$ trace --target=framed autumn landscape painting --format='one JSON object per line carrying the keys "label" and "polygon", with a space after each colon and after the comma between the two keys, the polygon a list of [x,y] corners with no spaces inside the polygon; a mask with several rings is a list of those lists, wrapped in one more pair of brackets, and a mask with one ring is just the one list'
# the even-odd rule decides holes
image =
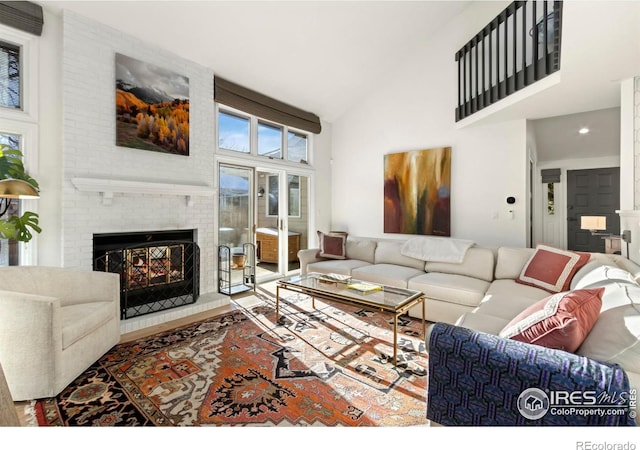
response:
{"label": "framed autumn landscape painting", "polygon": [[121,54],[116,54],[116,145],[126,147],[189,156],[189,83],[188,78],[165,69]]}

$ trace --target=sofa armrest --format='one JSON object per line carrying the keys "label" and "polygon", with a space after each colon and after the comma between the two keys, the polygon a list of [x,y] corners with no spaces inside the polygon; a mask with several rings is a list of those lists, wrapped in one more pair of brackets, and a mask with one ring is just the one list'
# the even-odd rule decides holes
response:
{"label": "sofa armrest", "polygon": [[[56,366],[55,361],[59,361],[62,350],[62,324],[60,299],[53,297],[0,290],[0,356],[7,381],[11,385],[21,385],[26,373],[54,374],[61,369]],[[55,376],[44,377],[53,380]]]}
{"label": "sofa armrest", "polygon": [[301,275],[305,275],[307,272],[307,265],[311,263],[321,261],[326,259],[317,257],[319,252],[319,248],[312,248],[310,249],[305,249],[299,250],[297,255],[299,259],[300,263]]}
{"label": "sofa armrest", "polygon": [[[629,383],[627,375],[620,366],[603,364],[585,357],[566,352],[528,344],[444,323],[436,323],[430,328],[428,337],[429,373],[427,400],[427,419],[442,425],[464,426],[545,425],[573,426],[618,425],[635,425],[633,409],[629,408]],[[592,413],[595,395],[597,406],[611,403],[611,407],[606,409],[620,414]],[[570,400],[564,393],[575,393]]]}
{"label": "sofa armrest", "polygon": [[0,286],[4,289],[9,291],[22,292],[37,295],[44,295],[59,298],[62,306],[73,304],[108,301],[119,302],[120,288],[120,279],[118,274],[107,272],[92,271],[74,268],[70,268],[39,266],[11,266],[2,268],[0,272]]}

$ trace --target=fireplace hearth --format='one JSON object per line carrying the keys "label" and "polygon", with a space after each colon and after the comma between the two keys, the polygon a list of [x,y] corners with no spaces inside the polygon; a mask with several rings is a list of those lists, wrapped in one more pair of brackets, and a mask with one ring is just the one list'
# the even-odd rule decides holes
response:
{"label": "fireplace hearth", "polygon": [[121,308],[121,318],[126,319],[180,306],[194,303],[199,295],[199,248],[195,242],[195,230],[173,230],[145,232],[98,234],[94,234],[94,270],[111,272],[120,274]]}

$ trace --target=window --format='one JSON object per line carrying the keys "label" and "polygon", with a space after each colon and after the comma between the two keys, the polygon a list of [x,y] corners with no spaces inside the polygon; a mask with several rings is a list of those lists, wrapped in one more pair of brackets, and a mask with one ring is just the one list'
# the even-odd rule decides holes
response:
{"label": "window", "polygon": [[282,157],[282,128],[275,126],[266,124],[259,121],[258,124],[258,155],[281,159]]}
{"label": "window", "polygon": [[[19,243],[16,239],[0,239],[0,266],[10,266],[19,265],[20,258]],[[0,213],[5,219],[13,216],[20,216],[20,200],[16,199],[3,199],[0,199]],[[21,150],[21,142],[22,140],[20,135],[0,132],[0,144],[6,145],[13,149]]]}
{"label": "window", "polygon": [[7,108],[18,109],[22,109],[21,71],[20,52],[20,47],[10,43],[0,41],[0,106]]}
{"label": "window", "polygon": [[246,115],[241,112],[231,111],[225,107],[220,107],[218,114],[218,149],[227,151],[231,151],[299,163],[307,163],[309,159],[309,136],[303,132],[289,129],[289,127],[264,121],[254,116]]}
{"label": "window", "polygon": [[[29,175],[38,180],[37,168],[38,150],[37,140],[38,136],[38,37],[10,27],[0,25],[0,143],[22,151],[25,168]],[[34,236],[29,242],[20,242],[4,239],[0,240],[0,265],[37,265],[37,232]],[[38,212],[39,200],[12,200],[6,214],[11,215],[21,215],[26,211]]]}
{"label": "window", "polygon": [[288,132],[287,148],[288,148],[288,161],[303,162],[301,161],[307,162],[307,136],[299,133],[292,132]]}
{"label": "window", "polygon": [[250,152],[250,122],[248,118],[243,117],[225,112],[220,111],[218,115],[219,148],[222,149],[246,153]]}
{"label": "window", "polygon": [[547,183],[547,214],[550,215],[554,215],[555,213],[555,194],[554,183]]}

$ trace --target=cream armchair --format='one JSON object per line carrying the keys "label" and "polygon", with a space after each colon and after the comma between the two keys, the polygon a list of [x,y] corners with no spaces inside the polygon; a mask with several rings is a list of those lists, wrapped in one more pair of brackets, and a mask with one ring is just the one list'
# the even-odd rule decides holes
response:
{"label": "cream armchair", "polygon": [[13,400],[18,401],[52,397],[59,393],[92,364],[120,341],[120,307],[119,276],[112,273],[54,267],[30,266],[0,267],[0,359]]}

